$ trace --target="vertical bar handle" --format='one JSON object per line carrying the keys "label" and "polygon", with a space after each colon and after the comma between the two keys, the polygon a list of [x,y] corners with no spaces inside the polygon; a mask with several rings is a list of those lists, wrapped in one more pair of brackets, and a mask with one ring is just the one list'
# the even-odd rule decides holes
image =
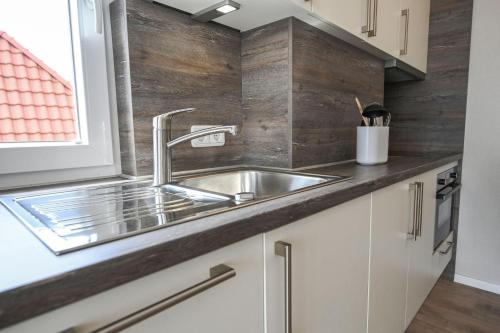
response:
{"label": "vertical bar handle", "polygon": [[378,17],[378,0],[374,0],[374,5],[373,22],[373,26],[372,30],[368,35],[368,37],[373,37],[377,35]]}
{"label": "vertical bar handle", "polygon": [[415,242],[417,239],[417,228],[418,228],[417,224],[418,218],[417,219],[418,203],[418,188],[417,183],[413,183],[411,184],[410,185],[411,201],[412,207],[413,205],[411,212],[412,230],[408,233],[408,237],[409,239],[413,239]]}
{"label": "vertical bar handle", "polygon": [[284,271],[285,293],[285,333],[292,333],[292,274],[291,263],[292,249],[291,244],[280,241],[276,241],[275,244],[275,254],[284,258]]}
{"label": "vertical bar handle", "polygon": [[400,50],[400,55],[407,55],[408,53],[408,49],[409,29],[409,17],[410,13],[409,9],[404,9],[403,11],[402,9],[401,15],[405,17],[404,34],[403,48],[401,49]]}
{"label": "vertical bar handle", "polygon": [[[367,13],[366,20],[367,24],[363,26],[362,27],[362,33],[367,33],[368,37],[372,37],[376,36],[377,30],[378,8],[378,0],[367,0]],[[372,11],[373,8],[373,13]]]}
{"label": "vertical bar handle", "polygon": [[362,26],[362,33],[370,33],[371,31],[371,16],[372,18],[371,12],[372,4],[371,0],[366,0],[366,8],[367,12],[366,19],[366,25]]}
{"label": "vertical bar handle", "polygon": [[417,182],[418,190],[418,195],[419,199],[418,201],[419,205],[418,210],[418,236],[421,237],[422,235],[423,209],[424,189],[424,183],[422,182]]}

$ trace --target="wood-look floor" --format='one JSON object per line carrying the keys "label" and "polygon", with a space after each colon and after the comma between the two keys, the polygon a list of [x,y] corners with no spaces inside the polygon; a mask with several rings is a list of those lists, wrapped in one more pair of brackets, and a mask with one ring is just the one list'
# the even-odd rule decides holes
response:
{"label": "wood-look floor", "polygon": [[452,282],[449,272],[445,272],[437,283],[426,300],[408,329],[406,333],[431,333],[439,332],[448,333],[500,333],[500,295],[491,293]]}

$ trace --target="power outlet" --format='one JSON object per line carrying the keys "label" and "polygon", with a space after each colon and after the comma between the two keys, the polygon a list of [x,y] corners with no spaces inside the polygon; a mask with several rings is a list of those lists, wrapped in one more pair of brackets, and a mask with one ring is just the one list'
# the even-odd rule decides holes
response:
{"label": "power outlet", "polygon": [[[191,146],[197,148],[202,147],[225,146],[225,133],[216,133],[218,134],[213,134],[198,138],[191,141]],[[219,125],[192,125],[191,128],[191,133],[201,130],[218,126]]]}

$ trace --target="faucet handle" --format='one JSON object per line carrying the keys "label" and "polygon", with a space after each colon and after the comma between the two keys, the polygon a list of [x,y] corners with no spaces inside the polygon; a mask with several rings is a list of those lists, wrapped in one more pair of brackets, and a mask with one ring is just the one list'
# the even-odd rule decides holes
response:
{"label": "faucet handle", "polygon": [[165,129],[169,130],[170,128],[171,118],[172,120],[173,116],[180,113],[191,112],[196,110],[196,108],[184,108],[186,109],[181,109],[168,112],[154,117],[153,120],[153,128],[156,129],[165,130]]}

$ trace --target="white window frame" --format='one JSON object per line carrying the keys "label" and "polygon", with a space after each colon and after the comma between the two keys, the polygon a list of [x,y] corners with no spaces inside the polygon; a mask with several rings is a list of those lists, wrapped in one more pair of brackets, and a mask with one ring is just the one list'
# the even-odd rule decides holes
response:
{"label": "white window frame", "polygon": [[[75,58],[75,73],[77,85],[76,93],[83,88],[85,92],[84,97],[78,96],[78,105],[85,105],[85,115],[79,115],[80,126],[83,130],[80,143],[57,142],[45,143],[20,143],[0,145],[0,189],[102,177],[117,175],[121,173],[119,152],[118,131],[111,38],[109,14],[109,0],[94,0],[69,0],[73,29],[72,34],[79,33],[79,38],[73,39]],[[101,7],[103,11],[102,33],[97,32],[97,17],[89,3]],[[75,31],[74,23],[77,18],[79,31]]]}

